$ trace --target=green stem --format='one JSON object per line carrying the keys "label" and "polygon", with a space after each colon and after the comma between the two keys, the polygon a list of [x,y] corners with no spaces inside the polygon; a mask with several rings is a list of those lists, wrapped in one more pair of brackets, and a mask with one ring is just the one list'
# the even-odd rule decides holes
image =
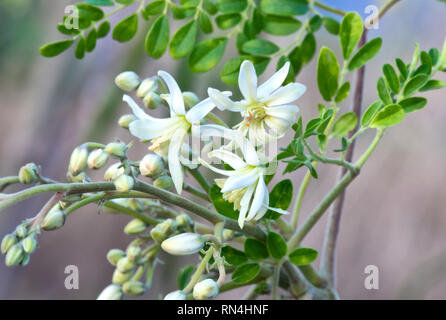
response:
{"label": "green stem", "polygon": [[198,189],[191,185],[185,183],[183,187],[183,189],[191,194],[196,196],[204,200],[209,201],[209,197],[207,193],[205,193],[202,191]]}
{"label": "green stem", "polygon": [[15,184],[20,182],[19,177],[17,176],[9,176],[0,179],[0,191],[2,191],[8,186],[12,184]]}
{"label": "green stem", "polygon": [[280,264],[274,267],[274,269],[272,279],[272,300],[278,300],[278,291],[280,275],[280,270],[281,266]]}
{"label": "green stem", "polygon": [[205,118],[213,122],[218,125],[220,125],[224,127],[229,128],[229,127],[225,122],[225,121],[221,119],[221,118],[214,114],[214,113],[211,112],[207,114]]}
{"label": "green stem", "polygon": [[327,284],[327,281],[322,277],[317,272],[312,265],[302,265],[304,266],[299,266],[299,269],[307,280],[314,286],[318,288],[325,288]]}
{"label": "green stem", "polygon": [[337,14],[341,16],[347,15],[346,14],[346,12],[340,9],[334,8],[322,3],[318,1],[314,1],[314,5],[326,11]]}
{"label": "green stem", "polygon": [[188,169],[188,170],[195,179],[200,185],[206,193],[210,193],[209,192],[211,186],[207,180],[199,170],[199,167],[198,167],[194,169]]}
{"label": "green stem", "polygon": [[187,286],[183,289],[183,292],[187,294],[188,293],[192,290],[195,285],[199,280],[206,266],[211,258],[212,257],[214,248],[211,246],[206,253],[206,254],[202,260]]}

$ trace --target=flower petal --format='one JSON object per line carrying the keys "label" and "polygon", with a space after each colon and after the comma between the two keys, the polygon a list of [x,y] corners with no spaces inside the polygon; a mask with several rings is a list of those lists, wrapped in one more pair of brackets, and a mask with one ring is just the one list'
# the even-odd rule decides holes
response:
{"label": "flower petal", "polygon": [[142,140],[151,140],[158,137],[163,135],[163,132],[170,129],[177,122],[176,119],[169,118],[167,119],[154,119],[157,121],[149,120],[136,120],[130,123],[129,128],[131,134],[136,137]]}
{"label": "flower petal", "polygon": [[227,192],[243,188],[255,183],[258,180],[259,176],[259,171],[255,168],[251,168],[245,171],[244,169],[234,171],[237,173],[230,176],[225,183],[224,186],[221,191],[223,192]]}
{"label": "flower petal", "polygon": [[259,159],[256,151],[252,143],[249,141],[244,137],[239,134],[236,140],[239,146],[242,151],[244,158],[244,159],[249,165],[256,166],[259,164]]}
{"label": "flower petal", "polygon": [[289,71],[290,63],[288,60],[281,69],[277,71],[277,72],[261,85],[258,87],[257,91],[257,95],[259,99],[267,97],[273,92],[279,88],[285,80],[287,76]]}
{"label": "flower petal", "polygon": [[212,151],[209,153],[209,157],[215,157],[223,161],[229,165],[235,170],[241,169],[247,165],[242,159],[235,154],[229,151],[221,149],[217,149],[217,150]]}
{"label": "flower petal", "polygon": [[238,171],[234,170],[225,170],[217,168],[211,165],[205,161],[201,158],[198,158],[199,161],[202,165],[215,172],[223,175],[228,176],[236,175]]}
{"label": "flower petal", "polygon": [[262,207],[265,207],[265,203],[267,205],[269,201],[269,196],[267,188],[262,176],[261,176],[258,181],[255,193],[253,200],[251,204],[250,210],[247,217],[246,216],[246,220],[251,220],[261,211]]}
{"label": "flower petal", "polygon": [[231,140],[232,140],[236,139],[237,135],[237,131],[218,125],[210,124],[208,125],[203,125],[199,126],[195,132],[200,135],[201,139],[204,140],[208,140],[213,137],[220,137],[224,139]]}
{"label": "flower petal", "polygon": [[166,101],[168,102],[171,111],[171,115],[185,115],[185,111],[184,100],[180,89],[177,83],[173,77],[168,73],[164,71],[159,71],[158,74],[166,83],[169,90],[169,96]]}
{"label": "flower petal", "polygon": [[240,90],[242,94],[248,103],[256,102],[257,98],[257,77],[255,69],[253,64],[250,60],[246,60],[241,63],[238,80]]}
{"label": "flower petal", "polygon": [[187,134],[187,131],[183,129],[178,129],[173,135],[169,145],[168,158],[168,164],[170,173],[175,187],[178,194],[181,194],[184,180],[182,168],[180,161],[179,153],[182,146],[185,138]]}
{"label": "flower petal", "polygon": [[280,118],[294,123],[296,120],[296,116],[299,111],[299,107],[298,107],[294,105],[280,105],[282,106],[278,106],[266,107],[264,108],[266,115],[271,117]]}
{"label": "flower petal", "polygon": [[212,88],[208,88],[208,94],[210,98],[214,103],[220,110],[227,110],[235,112],[240,112],[246,109],[246,107],[244,104],[239,102],[235,102],[228,98],[229,97],[222,92],[216,89]]}
{"label": "flower petal", "polygon": [[136,102],[129,96],[125,94],[123,96],[123,101],[127,103],[132,110],[135,116],[139,119],[144,120],[142,119],[152,120],[156,120],[156,118],[154,118],[145,113],[142,108],[140,108]]}
{"label": "flower petal", "polygon": [[268,106],[274,106],[286,104],[296,100],[306,92],[306,88],[303,84],[297,83],[290,83],[280,88],[271,94],[269,97],[266,97],[261,101]]}
{"label": "flower petal", "polygon": [[244,224],[246,216],[246,214],[248,211],[252,196],[255,189],[255,185],[254,184],[250,186],[249,186],[242,198],[240,202],[241,207],[238,219],[238,223],[241,229],[243,229]]}
{"label": "flower petal", "polygon": [[208,98],[193,106],[186,114],[186,118],[191,124],[198,122],[204,118],[215,106],[214,102],[209,98]]}

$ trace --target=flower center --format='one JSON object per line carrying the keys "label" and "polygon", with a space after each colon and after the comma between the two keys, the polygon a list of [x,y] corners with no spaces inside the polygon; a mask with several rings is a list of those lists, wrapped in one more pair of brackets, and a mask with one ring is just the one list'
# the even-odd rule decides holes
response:
{"label": "flower center", "polygon": [[245,118],[244,118],[246,126],[250,126],[252,121],[253,122],[259,122],[263,120],[265,118],[266,114],[265,109],[265,105],[258,103],[259,104],[252,105],[248,108],[245,114]]}
{"label": "flower center", "polygon": [[171,140],[175,132],[180,129],[183,129],[188,132],[190,130],[191,126],[191,125],[187,120],[184,115],[177,115],[176,117],[175,115],[176,120],[169,128],[162,132],[161,132],[160,136],[157,137],[151,140],[151,145],[149,148],[150,151],[155,151],[160,148],[163,143]]}

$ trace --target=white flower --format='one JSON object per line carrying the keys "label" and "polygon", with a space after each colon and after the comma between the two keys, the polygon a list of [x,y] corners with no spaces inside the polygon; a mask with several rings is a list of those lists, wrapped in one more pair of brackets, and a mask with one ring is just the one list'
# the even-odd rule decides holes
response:
{"label": "white flower", "polygon": [[184,179],[180,159],[180,155],[183,144],[192,126],[199,123],[215,106],[209,98],[202,101],[186,112],[182,93],[177,83],[171,75],[163,71],[159,71],[158,74],[166,83],[169,90],[170,94],[165,97],[170,109],[170,118],[162,119],[154,118],[147,114],[128,96],[124,94],[123,99],[132,108],[133,112],[138,119],[132,122],[129,127],[131,134],[142,140],[150,140],[152,144],[149,149],[155,152],[161,156],[167,156],[169,169],[171,175],[177,192],[181,193]]}
{"label": "white flower", "polygon": [[199,252],[203,248],[205,241],[201,235],[193,233],[184,233],[171,237],[166,240],[162,242],[161,246],[163,250],[173,255],[188,255],[193,254]]}
{"label": "white flower", "polygon": [[183,291],[179,290],[175,291],[174,291],[168,294],[164,297],[164,300],[186,300],[186,295]]}
{"label": "white flower", "polygon": [[193,289],[193,295],[194,299],[199,300],[204,300],[213,299],[218,295],[219,291],[219,287],[217,283],[214,280],[210,279],[206,279],[196,284],[195,285]]}
{"label": "white flower", "polygon": [[239,87],[244,99],[237,102],[232,101],[218,90],[211,88],[208,89],[209,96],[219,109],[240,112],[245,119],[236,126],[241,133],[249,138],[251,142],[257,145],[262,145],[273,139],[281,138],[285,133],[296,120],[296,115],[298,111],[298,106],[288,104],[298,98],[305,92],[306,87],[299,83],[290,83],[281,87],[287,76],[290,65],[288,62],[268,80],[257,88],[257,76],[253,65],[249,60],[245,60],[241,65],[238,79]]}
{"label": "white flower", "polygon": [[[284,214],[289,213],[283,210],[269,207],[269,193],[264,180],[264,176],[266,172],[266,162],[261,162],[253,145],[247,140],[239,135],[236,135],[233,140],[240,148],[243,155],[243,159],[230,151],[222,148],[209,152],[208,156],[218,158],[235,170],[225,170],[219,169],[200,159],[200,163],[217,173],[227,176],[229,177],[225,179],[216,179],[215,182],[220,187],[223,194],[223,198],[234,205],[234,210],[240,210],[238,221],[240,228],[243,228],[245,221],[258,220],[264,216],[268,209]],[[215,126],[202,126],[203,136],[210,135],[205,131],[210,131],[215,136],[219,133]],[[220,132],[224,132],[228,135],[227,129],[222,128]]]}

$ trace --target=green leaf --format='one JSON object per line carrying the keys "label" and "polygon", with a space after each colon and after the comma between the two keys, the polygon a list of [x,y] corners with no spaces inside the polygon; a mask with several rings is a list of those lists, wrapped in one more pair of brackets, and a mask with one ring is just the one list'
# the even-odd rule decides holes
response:
{"label": "green leaf", "polygon": [[262,74],[266,68],[270,60],[269,58],[263,57],[242,56],[236,57],[231,59],[225,64],[220,73],[220,76],[223,82],[232,85],[237,85],[238,81],[239,71],[241,63],[245,60],[250,60],[254,65],[257,75]]}
{"label": "green leaf", "polygon": [[285,256],[287,252],[287,245],[285,241],[280,234],[273,232],[269,231],[267,237],[267,248],[269,253],[274,259],[278,260]]}
{"label": "green leaf", "polygon": [[241,15],[237,13],[232,13],[234,14],[223,14],[216,17],[216,22],[219,28],[223,30],[231,28],[240,23],[241,19],[242,19]]}
{"label": "green leaf", "polygon": [[136,1],[137,0],[114,0],[118,3],[120,3],[126,5],[130,4]]}
{"label": "green leaf", "polygon": [[355,49],[359,42],[363,32],[363,23],[361,18],[359,14],[355,12],[350,12],[344,16],[341,22],[340,31],[339,30],[340,41],[344,59],[347,60],[349,59],[354,49]]}
{"label": "green leaf", "polygon": [[302,15],[306,13],[309,9],[308,2],[305,0],[261,0],[260,5],[262,11],[268,14],[287,16]]}
{"label": "green leaf", "polygon": [[338,35],[340,31],[340,25],[338,21],[332,18],[328,17],[323,17],[322,21],[325,28],[328,32],[334,35]]}
{"label": "green leaf", "polygon": [[166,15],[160,15],[152,25],[146,37],[145,45],[146,51],[149,55],[155,58],[160,58],[166,50],[169,40],[169,21]]}
{"label": "green leaf", "polygon": [[138,24],[138,16],[136,13],[127,17],[121,21],[114,27],[112,35],[112,38],[117,41],[122,42],[126,42],[130,40],[134,37],[137,32]]}
{"label": "green leaf", "polygon": [[218,10],[222,13],[240,13],[246,9],[247,5],[247,0],[218,0],[216,4]]}
{"label": "green leaf", "polygon": [[322,17],[317,14],[311,18],[308,27],[309,25],[309,32],[314,33],[318,31],[322,25]]}
{"label": "green leaf", "polygon": [[352,130],[356,127],[358,120],[357,116],[355,113],[351,112],[347,112],[337,119],[334,124],[333,128],[332,133],[335,138],[340,138],[345,136]]}
{"label": "green leaf", "polygon": [[348,97],[350,90],[350,83],[348,82],[343,83],[341,86],[338,90],[335,97],[335,102],[338,103],[342,102],[344,100]]}
{"label": "green leaf", "polygon": [[350,70],[354,70],[359,68],[376,56],[380,49],[382,44],[382,39],[380,38],[375,38],[368,42],[358,50],[358,52],[353,56],[348,65],[348,69]]}
{"label": "green leaf", "polygon": [[67,39],[69,40],[64,40],[47,44],[43,45],[40,49],[40,54],[45,57],[53,57],[58,55],[69,48],[73,43],[75,41],[72,39]]}
{"label": "green leaf", "polygon": [[182,58],[188,55],[192,50],[194,46],[197,33],[198,29],[197,22],[196,20],[192,20],[184,25],[176,31],[170,43],[170,53],[173,58],[177,59]]}
{"label": "green leaf", "polygon": [[259,264],[257,263],[247,263],[236,268],[232,274],[232,281],[236,283],[237,284],[244,284],[248,283],[256,278],[259,273],[261,268]]}
{"label": "green leaf", "polygon": [[227,38],[223,37],[215,38],[207,39],[198,43],[194,48],[189,58],[188,63],[189,68],[194,72],[206,72],[215,67],[222,57],[226,47],[227,42]]}
{"label": "green leaf", "polygon": [[311,61],[316,51],[316,41],[315,37],[312,33],[308,33],[305,37],[301,44],[300,49],[301,56],[303,65],[304,65]]}
{"label": "green leaf", "polygon": [[172,14],[174,19],[184,19],[192,16],[195,15],[196,11],[196,9],[195,7],[191,8],[187,7],[181,7],[174,5],[170,5],[170,10],[171,8]]}
{"label": "green leaf", "polygon": [[102,38],[106,37],[109,32],[111,28],[110,23],[109,21],[103,21],[99,26],[97,32],[97,38]]}
{"label": "green leaf", "polygon": [[429,55],[431,59],[433,65],[436,65],[438,63],[440,56],[440,52],[437,48],[433,48],[429,50]]}
{"label": "green leaf", "polygon": [[377,113],[377,114],[374,118],[370,126],[375,128],[380,127],[386,127],[393,126],[397,124],[402,121],[405,115],[405,113],[403,109],[400,105],[396,104],[392,104],[387,106]]}
{"label": "green leaf", "polygon": [[330,101],[336,92],[338,88],[338,82],[340,67],[335,55],[332,50],[326,47],[322,47],[319,55],[317,67],[317,79],[319,90],[322,96],[326,101]]}
{"label": "green leaf", "polygon": [[440,89],[446,86],[446,82],[439,80],[432,79],[432,80],[427,81],[425,85],[418,90],[421,92],[437,89]]}
{"label": "green leaf", "polygon": [[279,51],[279,47],[273,43],[267,40],[259,39],[254,39],[248,41],[244,43],[242,48],[244,52],[255,55],[271,55]]}
{"label": "green leaf", "polygon": [[85,55],[85,40],[82,36],[78,41],[78,42],[75,49],[75,57],[78,59],[82,59]]}
{"label": "green leaf", "polygon": [[427,81],[429,77],[428,76],[423,74],[420,74],[410,79],[404,87],[403,92],[404,96],[409,96],[414,93],[424,85]]}
{"label": "green leaf", "polygon": [[89,52],[93,51],[96,45],[97,36],[97,32],[95,28],[92,28],[87,35],[85,39],[85,49],[88,53]]}
{"label": "green leaf", "polygon": [[236,266],[244,263],[248,260],[244,252],[243,252],[228,245],[225,245],[221,250],[221,254],[225,259],[225,261],[232,265]]}
{"label": "green leaf", "polygon": [[395,59],[396,64],[399,71],[404,81],[406,79],[408,75],[408,71],[406,66],[404,62],[400,59],[399,58]]}
{"label": "green leaf", "polygon": [[302,60],[301,49],[299,45],[292,50],[288,56],[289,61],[290,61],[295,76],[299,73],[301,69],[303,64]]}
{"label": "green leaf", "polygon": [[97,21],[101,20],[104,16],[104,12],[99,8],[93,5],[86,3],[78,3],[75,5],[78,10],[79,19],[80,18],[86,19],[92,21]]}
{"label": "green leaf", "polygon": [[392,103],[392,99],[390,95],[390,93],[387,87],[387,85],[384,79],[385,78],[380,77],[377,82],[377,89],[378,95],[385,105],[388,105]]}
{"label": "green leaf", "polygon": [[213,0],[204,0],[203,4],[203,8],[207,11],[206,12],[212,15],[216,14],[218,10],[216,6],[212,1]]}
{"label": "green leaf", "polygon": [[234,209],[233,204],[230,203],[224,199],[221,190],[218,186],[214,184],[210,189],[209,195],[212,202],[214,206],[218,213],[228,218],[237,220],[238,219],[239,211],[235,210]]}
{"label": "green leaf", "polygon": [[293,33],[297,31],[301,27],[302,23],[298,20],[291,17],[286,17],[274,15],[266,15],[263,19],[263,30],[269,34],[278,35],[288,35]]}
{"label": "green leaf", "polygon": [[156,1],[150,2],[145,8],[144,10],[147,15],[152,16],[158,15],[162,13],[164,10],[166,4],[164,0],[158,0]]}
{"label": "green leaf", "polygon": [[247,238],[245,241],[244,246],[244,251],[247,257],[254,260],[261,260],[265,259],[269,257],[269,254],[267,249],[264,243],[256,239],[251,238]]}
{"label": "green leaf", "polygon": [[370,105],[364,113],[361,120],[361,126],[365,127],[369,125],[369,124],[373,119],[378,112],[383,106],[382,102],[380,101],[376,101]]}
{"label": "green leaf", "polygon": [[212,33],[213,29],[213,26],[211,21],[209,17],[206,13],[200,12],[199,17],[199,21],[201,30],[205,33],[207,34]]}
{"label": "green leaf", "polygon": [[109,0],[86,0],[85,2],[88,4],[100,6],[112,6],[114,5],[113,1]]}
{"label": "green leaf", "polygon": [[317,259],[318,253],[317,251],[311,248],[297,248],[297,249],[290,253],[289,255],[289,259],[294,265],[298,266],[307,265],[311,263]]}
{"label": "green leaf", "polygon": [[179,290],[183,290],[187,285],[189,282],[195,267],[194,265],[189,265],[179,270],[177,280],[178,288]]}
{"label": "green leaf", "polygon": [[394,68],[389,64],[385,64],[382,69],[383,69],[383,73],[387,82],[388,85],[394,94],[398,94],[400,87],[400,82],[398,78],[398,76]]}
{"label": "green leaf", "polygon": [[79,30],[74,28],[68,29],[65,25],[64,23],[59,23],[57,26],[58,31],[63,34],[66,35],[76,35],[80,33],[80,31]]}
{"label": "green leaf", "polygon": [[427,103],[427,99],[422,97],[410,97],[400,101],[399,104],[403,109],[405,113],[408,113],[419,110],[425,107]]}
{"label": "green leaf", "polygon": [[[291,203],[293,195],[293,185],[290,179],[285,179],[276,184],[269,194],[270,198],[269,202],[269,206],[273,208],[279,208],[277,209],[287,210]],[[280,213],[270,210],[269,209],[265,215],[265,218],[270,219],[278,219],[281,215]]]}

